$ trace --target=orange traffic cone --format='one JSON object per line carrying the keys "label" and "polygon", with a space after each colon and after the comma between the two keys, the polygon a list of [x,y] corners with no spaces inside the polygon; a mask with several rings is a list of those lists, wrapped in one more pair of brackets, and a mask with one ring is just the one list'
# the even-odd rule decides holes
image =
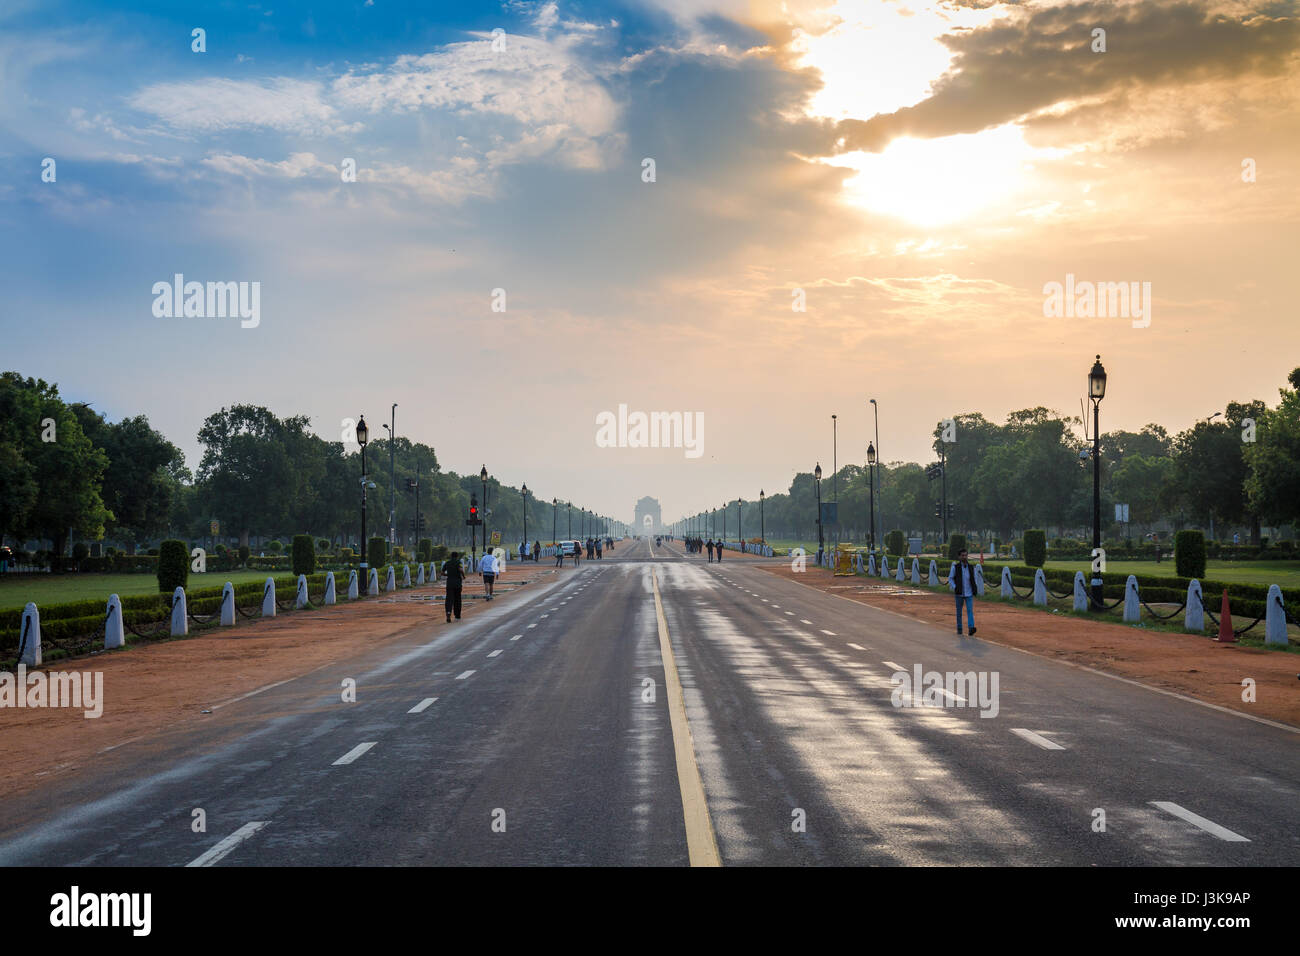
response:
{"label": "orange traffic cone", "polygon": [[1216,641],[1224,643],[1235,643],[1236,639],[1232,627],[1228,595],[1225,587],[1223,594],[1219,628],[1219,632]]}

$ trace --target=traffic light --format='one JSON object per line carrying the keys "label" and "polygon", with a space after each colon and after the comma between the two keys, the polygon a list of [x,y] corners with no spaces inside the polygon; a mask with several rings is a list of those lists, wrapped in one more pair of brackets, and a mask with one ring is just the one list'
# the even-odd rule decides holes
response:
{"label": "traffic light", "polygon": [[934,507],[934,516],[937,518],[942,517],[942,506],[940,501],[936,500]]}
{"label": "traffic light", "polygon": [[955,504],[950,502],[948,505],[948,516],[950,519],[955,517]]}
{"label": "traffic light", "polygon": [[426,521],[425,517],[422,512],[418,518],[418,530],[422,531],[425,530],[426,525]]}
{"label": "traffic light", "polygon": [[408,529],[414,532],[416,529],[416,522],[414,518],[408,520]]}

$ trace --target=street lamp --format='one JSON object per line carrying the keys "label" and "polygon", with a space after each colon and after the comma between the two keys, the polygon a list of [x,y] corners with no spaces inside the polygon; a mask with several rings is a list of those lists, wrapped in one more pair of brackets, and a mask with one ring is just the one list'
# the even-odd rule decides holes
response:
{"label": "street lamp", "polygon": [[760,488],[760,513],[761,529],[760,536],[761,540],[765,545],[765,512],[764,508],[765,496],[764,491]]}
{"label": "street lamp", "polygon": [[[523,529],[524,545],[527,549],[527,513],[528,509],[527,500],[529,492],[525,482],[522,486],[521,491],[523,498]],[[520,560],[523,561],[523,554],[520,554]]]}
{"label": "street lamp", "polygon": [[572,503],[570,501],[566,503],[567,513],[567,539],[572,540],[571,527],[571,515]]}
{"label": "street lamp", "polygon": [[746,553],[746,549],[743,534],[743,498],[738,498],[738,539],[740,542],[740,549],[742,553]]}
{"label": "street lamp", "polygon": [[877,459],[877,452],[874,444],[869,442],[867,453],[867,460],[869,467],[869,494],[870,528],[869,550],[874,553],[875,547],[874,481],[874,470]]}
{"label": "street lamp", "polygon": [[367,474],[365,450],[368,443],[368,427],[362,414],[356,428],[356,437],[361,450],[361,477],[362,497],[361,508],[360,583],[360,594],[364,596],[368,594],[368,545],[366,524],[367,518]]}
{"label": "street lamp", "polygon": [[488,475],[485,465],[481,468],[480,476],[482,488],[483,528],[482,536],[484,553],[486,556],[487,550],[487,532],[486,521],[488,498],[487,500],[486,483]]}
{"label": "street lamp", "polygon": [[817,462],[814,473],[817,502],[817,522],[819,547],[818,551],[819,561],[822,552],[824,551],[824,537],[821,516],[820,482],[822,478],[822,470],[819,463]]}
{"label": "street lamp", "polygon": [[556,535],[557,531],[558,505],[558,498],[553,498],[553,535],[552,533],[553,544],[557,544]]}
{"label": "street lamp", "polygon": [[[1093,497],[1093,549],[1101,548],[1100,485],[1100,458],[1099,405],[1105,395],[1107,376],[1098,354],[1088,377],[1089,389],[1088,395],[1093,404],[1094,414],[1093,439],[1094,482]],[[1099,573],[1094,573],[1091,582],[1092,597],[1095,610],[1100,611],[1104,609],[1103,596],[1103,583]]]}
{"label": "street lamp", "polygon": [[390,540],[391,545],[396,545],[396,523],[395,519],[396,503],[395,462],[395,409],[399,406],[395,402],[391,408],[392,425],[383,425],[389,433],[390,457],[390,481],[391,491],[389,520]]}
{"label": "street lamp", "polygon": [[[879,457],[879,440],[878,417],[878,404],[875,398],[868,400],[873,407],[873,411],[875,434],[875,449]],[[872,503],[872,524],[874,529],[874,503]],[[873,493],[874,491],[874,473],[872,477],[873,485]],[[874,530],[873,532],[873,546],[874,544]],[[882,466],[883,469],[883,462],[881,462]]]}

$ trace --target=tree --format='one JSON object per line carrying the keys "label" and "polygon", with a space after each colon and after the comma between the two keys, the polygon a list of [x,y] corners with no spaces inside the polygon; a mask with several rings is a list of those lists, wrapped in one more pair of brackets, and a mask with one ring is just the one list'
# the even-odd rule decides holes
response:
{"label": "tree", "polygon": [[1223,522],[1240,522],[1249,519],[1252,523],[1252,540],[1258,540],[1258,516],[1251,513],[1245,485],[1248,471],[1241,438],[1241,420],[1246,417],[1261,418],[1265,410],[1264,403],[1258,401],[1249,403],[1229,403],[1224,422],[1200,421],[1174,438],[1173,468],[1168,499],[1171,504],[1198,517]]}
{"label": "tree", "polygon": [[182,451],[151,427],[144,414],[112,424],[86,405],[73,406],[84,433],[107,454],[108,465],[104,473],[101,494],[113,517],[106,525],[107,533],[128,539],[136,544],[168,530],[172,499],[176,491],[173,469],[185,469]]}
{"label": "tree", "polygon": [[1151,457],[1135,453],[1126,456],[1119,467],[1113,470],[1111,486],[1114,499],[1130,505],[1130,520],[1142,525],[1150,525],[1159,519],[1161,504],[1174,469],[1173,460],[1167,457]]}
{"label": "tree", "polygon": [[1300,367],[1290,372],[1291,389],[1279,389],[1281,400],[1277,409],[1265,409],[1256,420],[1255,443],[1244,443],[1244,454],[1248,469],[1246,488],[1250,508],[1256,514],[1265,516],[1272,522],[1300,522]]}

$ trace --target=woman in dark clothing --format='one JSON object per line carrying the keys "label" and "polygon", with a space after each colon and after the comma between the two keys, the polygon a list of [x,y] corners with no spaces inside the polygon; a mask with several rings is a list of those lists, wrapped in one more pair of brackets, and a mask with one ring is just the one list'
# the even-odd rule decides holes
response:
{"label": "woman in dark clothing", "polygon": [[464,578],[464,572],[459,553],[454,551],[443,565],[442,570],[447,589],[445,601],[446,620],[449,624],[452,619],[453,611],[457,620],[461,620],[462,606],[462,590]]}

